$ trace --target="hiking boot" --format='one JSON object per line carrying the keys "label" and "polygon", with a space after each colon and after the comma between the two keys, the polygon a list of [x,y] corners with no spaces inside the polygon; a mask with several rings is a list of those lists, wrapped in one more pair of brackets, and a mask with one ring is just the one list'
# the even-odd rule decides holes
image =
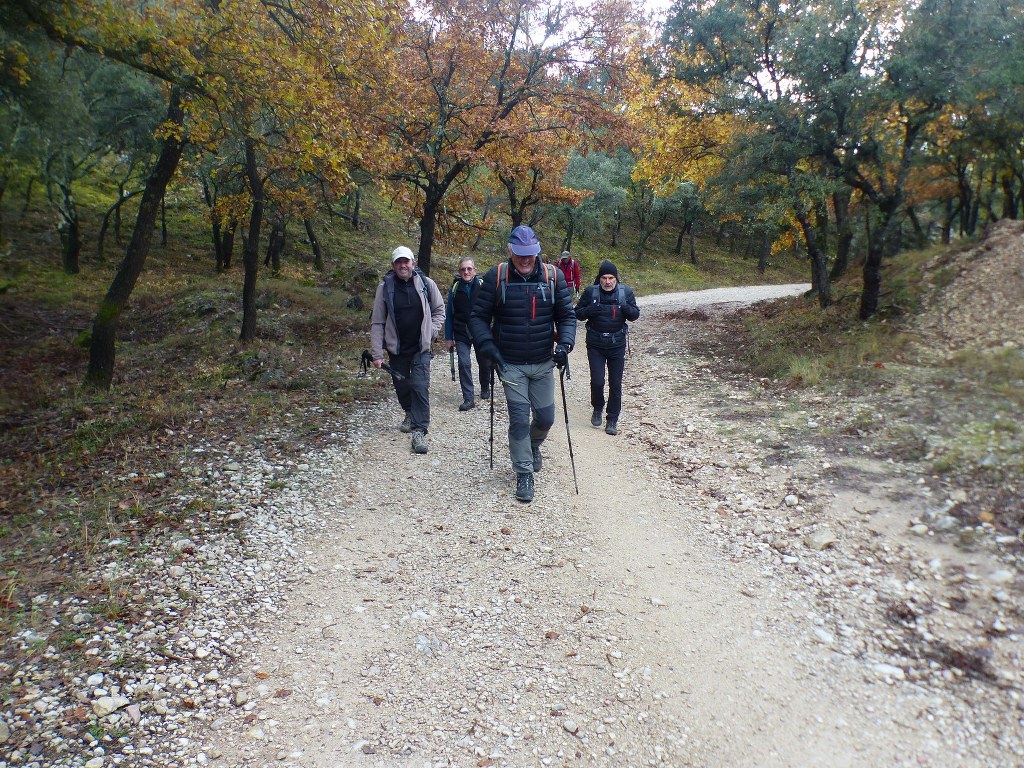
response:
{"label": "hiking boot", "polygon": [[412,431],[411,446],[412,451],[417,454],[426,454],[428,451],[428,447],[425,440],[425,434],[420,430]]}
{"label": "hiking boot", "polygon": [[517,482],[515,496],[517,500],[526,503],[532,502],[534,495],[534,479],[532,473],[517,473]]}
{"label": "hiking boot", "polygon": [[606,420],[605,432],[610,435],[617,435],[617,419],[610,417]]}
{"label": "hiking boot", "polygon": [[595,409],[592,414],[591,423],[594,427],[600,427],[602,423],[602,415],[600,409]]}
{"label": "hiking boot", "polygon": [[489,400],[491,397],[491,389],[481,389],[480,400]]}
{"label": "hiking boot", "polygon": [[469,399],[463,401],[458,408],[459,411],[467,411],[475,407],[477,405],[473,399]]}
{"label": "hiking boot", "polygon": [[538,472],[541,471],[543,464],[543,460],[539,446],[532,448],[533,468],[534,472]]}
{"label": "hiking boot", "polygon": [[403,433],[408,433],[412,432],[412,427],[411,414],[408,412],[406,412],[403,422],[398,427],[399,431]]}

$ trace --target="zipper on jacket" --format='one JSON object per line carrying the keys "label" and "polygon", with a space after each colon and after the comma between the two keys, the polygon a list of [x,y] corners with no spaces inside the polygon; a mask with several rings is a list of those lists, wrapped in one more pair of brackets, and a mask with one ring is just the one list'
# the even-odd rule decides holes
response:
{"label": "zipper on jacket", "polygon": [[536,295],[534,294],[531,298],[531,320],[536,320]]}

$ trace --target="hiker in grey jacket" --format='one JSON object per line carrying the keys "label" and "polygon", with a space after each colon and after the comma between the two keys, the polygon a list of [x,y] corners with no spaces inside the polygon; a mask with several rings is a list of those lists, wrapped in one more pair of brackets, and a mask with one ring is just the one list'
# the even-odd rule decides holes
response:
{"label": "hiker in grey jacket", "polygon": [[443,298],[435,282],[417,269],[412,251],[405,246],[399,246],[392,252],[392,268],[378,284],[371,315],[370,350],[375,367],[381,368],[386,348],[390,367],[400,376],[392,376],[397,397],[405,412],[405,417],[399,428],[402,432],[412,433],[411,446],[414,453],[425,454],[428,450],[425,438],[429,425],[429,379],[432,343],[444,326],[445,310]]}

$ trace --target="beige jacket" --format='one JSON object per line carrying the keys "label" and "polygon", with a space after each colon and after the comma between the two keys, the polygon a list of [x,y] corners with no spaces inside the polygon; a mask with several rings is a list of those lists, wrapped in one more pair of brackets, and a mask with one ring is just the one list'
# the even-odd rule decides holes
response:
{"label": "beige jacket", "polygon": [[[396,278],[394,272],[389,271],[378,285],[371,314],[370,351],[374,360],[383,360],[385,348],[391,354],[398,354],[399,344],[394,313],[394,282]],[[423,318],[420,337],[420,352],[429,351],[432,342],[439,334],[444,326],[445,310],[443,298],[435,282],[418,270],[414,271],[412,279],[422,302],[423,310]]]}

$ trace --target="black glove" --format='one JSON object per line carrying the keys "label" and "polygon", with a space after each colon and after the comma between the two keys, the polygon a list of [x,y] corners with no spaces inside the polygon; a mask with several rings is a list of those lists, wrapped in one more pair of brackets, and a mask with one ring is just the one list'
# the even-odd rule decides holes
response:
{"label": "black glove", "polygon": [[563,369],[568,363],[568,355],[572,348],[570,345],[558,344],[555,347],[552,359],[556,366]]}
{"label": "black glove", "polygon": [[493,363],[495,370],[499,373],[503,373],[505,366],[505,362],[493,341],[488,341],[478,345],[481,355],[490,359]]}

